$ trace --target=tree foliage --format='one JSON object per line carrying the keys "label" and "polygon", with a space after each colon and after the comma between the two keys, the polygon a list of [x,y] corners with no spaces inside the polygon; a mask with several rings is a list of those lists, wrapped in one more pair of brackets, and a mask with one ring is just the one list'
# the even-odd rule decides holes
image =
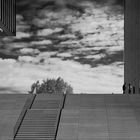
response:
{"label": "tree foliage", "polygon": [[37,82],[32,84],[31,89],[32,90],[28,93],[34,93],[34,90],[36,94],[43,94],[41,93],[48,94],[72,94],[73,92],[73,88],[70,86],[72,85],[70,85],[61,78],[60,77],[56,79],[52,79],[42,80],[44,81],[40,84],[38,80]]}

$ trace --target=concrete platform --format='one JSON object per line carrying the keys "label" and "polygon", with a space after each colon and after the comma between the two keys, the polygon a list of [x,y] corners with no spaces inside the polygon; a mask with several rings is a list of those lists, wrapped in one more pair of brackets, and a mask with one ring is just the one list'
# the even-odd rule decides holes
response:
{"label": "concrete platform", "polygon": [[103,94],[101,95],[67,95],[64,108],[62,111],[59,127],[57,135],[57,140],[136,140],[140,139],[140,95],[109,95]]}

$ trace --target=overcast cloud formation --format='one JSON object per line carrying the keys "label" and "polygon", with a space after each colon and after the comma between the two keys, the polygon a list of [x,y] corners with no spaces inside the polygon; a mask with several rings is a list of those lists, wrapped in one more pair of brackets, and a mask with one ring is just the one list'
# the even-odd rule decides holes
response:
{"label": "overcast cloud formation", "polygon": [[97,0],[93,1],[89,0],[66,0],[68,1],[60,0],[21,0],[17,2],[17,33],[16,37],[7,37],[1,38],[0,43],[0,91],[6,93],[11,92],[24,93],[30,90],[31,84],[37,80],[40,80],[40,82],[44,79],[61,77],[73,86],[75,93],[121,93],[121,87],[123,83],[123,68],[124,66],[123,61],[124,39],[124,17],[123,0],[103,0],[105,1]]}

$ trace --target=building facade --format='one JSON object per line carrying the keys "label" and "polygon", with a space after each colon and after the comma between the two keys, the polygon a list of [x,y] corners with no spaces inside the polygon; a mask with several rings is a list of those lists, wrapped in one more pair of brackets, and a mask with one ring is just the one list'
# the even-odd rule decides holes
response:
{"label": "building facade", "polygon": [[125,45],[124,52],[124,83],[125,81],[128,87],[128,84],[131,84],[132,87],[135,88],[135,93],[139,94],[140,92],[140,1],[138,0],[125,0],[125,14],[124,37],[124,43],[125,41],[124,47]]}

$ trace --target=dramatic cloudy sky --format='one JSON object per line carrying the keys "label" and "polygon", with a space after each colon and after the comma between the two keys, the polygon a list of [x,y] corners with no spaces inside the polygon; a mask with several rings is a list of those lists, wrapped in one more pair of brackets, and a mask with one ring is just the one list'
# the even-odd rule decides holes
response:
{"label": "dramatic cloudy sky", "polygon": [[37,80],[40,80],[40,82],[44,79],[61,77],[73,87],[75,93],[121,93],[121,87],[123,83],[123,72],[124,66],[123,61],[124,39],[124,19],[123,4],[122,0],[90,0],[47,0],[21,0],[17,2],[17,33],[16,37],[5,37],[0,39],[0,93],[7,92],[16,93],[24,93],[30,90],[31,84]]}

